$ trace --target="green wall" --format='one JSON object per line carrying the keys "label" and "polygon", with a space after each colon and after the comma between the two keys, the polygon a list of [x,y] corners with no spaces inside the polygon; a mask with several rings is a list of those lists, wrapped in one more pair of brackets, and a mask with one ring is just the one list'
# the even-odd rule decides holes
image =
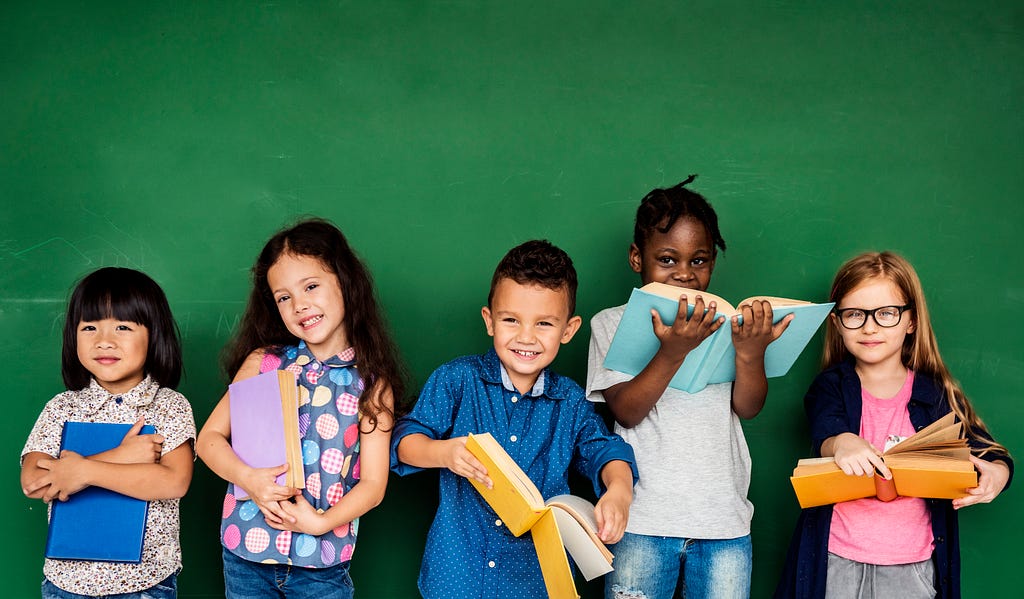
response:
{"label": "green wall", "polygon": [[[269,234],[301,214],[318,214],[337,221],[370,266],[416,386],[442,361],[488,347],[479,316],[491,271],[506,249],[529,238],[546,237],[571,252],[581,275],[579,313],[587,320],[601,308],[623,302],[636,281],[625,261],[634,207],[648,190],[699,173],[696,185],[718,209],[729,250],[719,261],[711,290],[735,299],[759,292],[823,300],[835,268],[855,252],[878,248],[898,249],[920,269],[945,357],[999,440],[1020,452],[1024,370],[1018,340],[1022,336],[1024,199],[1024,10],[1017,1],[539,2],[4,2],[0,8],[0,149],[0,361],[7,369],[0,390],[5,402],[1,504],[8,523],[6,597],[34,596],[40,575],[46,510],[19,494],[17,455],[43,403],[62,389],[58,365],[63,305],[72,282],[97,266],[116,265],[145,269],[165,288],[184,336],[187,377],[181,386],[201,424],[225,388],[214,360],[237,322],[247,290],[247,269]],[[786,477],[796,460],[809,452],[800,398],[815,372],[820,342],[814,342],[787,377],[773,380],[766,410],[745,426],[754,462],[755,598],[770,594],[798,510]],[[431,474],[393,481],[384,504],[365,518],[352,570],[361,597],[411,597],[436,488]],[[1017,542],[1004,532],[1024,530],[1016,487],[992,505],[964,509],[962,542],[965,596],[1000,596],[1017,587]],[[217,530],[223,484],[199,463],[182,515],[185,570],[180,579],[181,597],[222,597]],[[584,379],[588,327],[555,363],[566,374]]]}

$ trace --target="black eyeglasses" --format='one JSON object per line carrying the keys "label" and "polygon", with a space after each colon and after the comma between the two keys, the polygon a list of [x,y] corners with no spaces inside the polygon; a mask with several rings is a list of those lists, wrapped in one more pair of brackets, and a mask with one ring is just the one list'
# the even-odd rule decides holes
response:
{"label": "black eyeglasses", "polygon": [[868,316],[872,317],[878,326],[886,328],[894,327],[900,323],[903,313],[914,306],[911,302],[901,306],[884,306],[869,310],[860,308],[832,309],[838,317],[840,322],[844,328],[854,330],[862,328],[867,322]]}

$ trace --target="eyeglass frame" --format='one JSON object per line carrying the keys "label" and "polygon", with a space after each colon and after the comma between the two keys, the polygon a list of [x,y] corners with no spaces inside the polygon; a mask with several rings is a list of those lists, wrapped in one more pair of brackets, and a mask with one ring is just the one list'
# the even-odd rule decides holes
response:
{"label": "eyeglass frame", "polygon": [[[893,305],[881,306],[873,309],[855,308],[833,308],[832,313],[835,314],[841,326],[848,330],[858,330],[864,327],[868,321],[868,315],[874,321],[876,325],[882,328],[891,328],[899,325],[902,320],[902,314],[908,310],[913,309],[914,306],[913,301],[903,305]],[[895,323],[889,325],[885,325],[879,322],[875,315],[878,310],[882,310],[888,308],[896,308],[898,311],[898,317]],[[864,320],[860,326],[854,327],[847,326],[843,321],[843,313],[850,311],[859,311],[865,314]]]}

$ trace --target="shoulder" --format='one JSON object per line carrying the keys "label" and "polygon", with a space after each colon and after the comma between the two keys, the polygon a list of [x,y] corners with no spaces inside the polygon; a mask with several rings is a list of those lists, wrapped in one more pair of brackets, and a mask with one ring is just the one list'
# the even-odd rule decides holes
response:
{"label": "shoulder", "polygon": [[617,326],[625,311],[626,305],[611,307],[600,311],[591,318],[591,327],[613,327]]}
{"label": "shoulder", "polygon": [[161,387],[158,391],[154,399],[160,405],[169,408],[175,408],[187,410],[191,413],[191,407],[190,403],[185,396],[176,390],[166,387]]}
{"label": "shoulder", "polygon": [[585,401],[585,393],[583,388],[573,379],[567,376],[562,375],[550,369],[546,369],[545,373],[546,379],[545,386],[548,390],[544,394],[562,399],[581,402],[589,407],[590,402]]}

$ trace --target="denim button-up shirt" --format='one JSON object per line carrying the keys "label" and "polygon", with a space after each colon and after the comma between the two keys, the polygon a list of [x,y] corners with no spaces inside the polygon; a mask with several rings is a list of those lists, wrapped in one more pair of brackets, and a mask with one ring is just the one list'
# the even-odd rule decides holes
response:
{"label": "denim button-up shirt", "polygon": [[[406,435],[420,433],[436,440],[490,432],[534,482],[545,498],[569,492],[568,477],[570,465],[593,483],[596,494],[601,495],[600,471],[607,462],[619,459],[630,464],[635,481],[637,477],[632,448],[617,435],[610,433],[576,382],[545,369],[529,394],[522,395],[512,386],[494,350],[484,355],[461,357],[438,368],[428,380],[413,411],[399,421],[393,434],[391,458],[392,469],[401,476],[419,470],[397,461],[397,445]],[[440,503],[428,537],[419,579],[419,589],[425,598],[443,597],[462,598],[542,597],[546,594],[535,550],[529,535],[514,537],[466,479],[444,468],[440,473]]]}

